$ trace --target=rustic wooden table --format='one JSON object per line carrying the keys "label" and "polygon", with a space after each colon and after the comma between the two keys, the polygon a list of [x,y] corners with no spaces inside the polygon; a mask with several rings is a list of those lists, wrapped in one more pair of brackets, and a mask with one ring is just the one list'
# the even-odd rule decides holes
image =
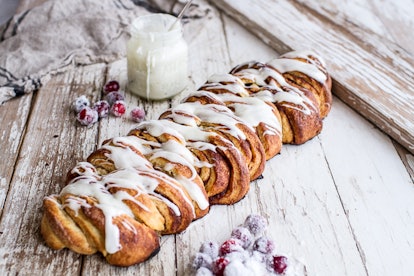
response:
{"label": "rustic wooden table", "polygon": [[[260,213],[268,219],[269,227],[266,234],[276,241],[278,252],[285,253],[299,264],[299,275],[414,275],[414,156],[392,139],[375,125],[359,114],[368,115],[364,110],[352,109],[359,100],[349,100],[349,85],[359,87],[358,74],[351,78],[341,77],[341,60],[332,60],[325,55],[335,80],[333,109],[324,122],[324,129],[320,135],[301,146],[284,146],[280,155],[267,162],[263,178],[253,182],[247,197],[233,206],[214,206],[206,217],[192,223],[186,231],[178,235],[163,236],[160,254],[145,263],[127,268],[110,267],[100,255],[81,256],[68,250],[54,251],[45,246],[39,232],[43,196],[61,191],[67,171],[78,161],[83,160],[106,138],[125,134],[135,125],[127,118],[107,118],[88,129],[77,124],[69,107],[73,99],[84,93],[95,100],[100,97],[98,91],[108,79],[119,79],[124,87],[126,82],[126,60],[122,59],[111,64],[97,64],[75,68],[55,77],[37,92],[6,103],[0,109],[0,275],[191,275],[190,264],[202,241],[213,239],[222,242],[230,235],[230,231],[252,213]],[[260,39],[248,31],[255,27],[246,23],[247,29],[238,23],[248,19],[235,9],[232,13],[237,22],[212,4],[198,0],[199,19],[188,20],[185,26],[185,36],[190,48],[190,71],[192,84],[186,92],[169,101],[155,103],[143,101],[133,95],[127,95],[128,106],[137,105],[145,108],[148,119],[155,118],[167,108],[178,103],[184,95],[199,86],[213,73],[225,73],[235,65],[253,59],[265,61],[276,56],[287,47],[301,42],[300,37],[277,40],[278,34],[269,35],[262,31]],[[279,1],[267,1],[265,5],[281,6],[287,13],[292,5],[307,18],[317,18],[326,23],[317,27],[327,31],[334,29],[339,37],[343,36],[382,58],[393,57],[388,62],[398,70],[405,66],[410,67],[414,51],[413,22],[414,4],[409,1],[389,1],[385,3],[373,0],[334,2],[325,0],[313,5],[300,0],[291,4]],[[43,1],[21,1],[19,12]],[[178,7],[168,1],[157,0],[167,9],[177,11]],[[373,66],[361,68],[375,75],[378,68]],[[234,1],[224,1],[218,5],[232,6]],[[238,7],[252,1],[237,1]],[[406,83],[412,82],[412,76],[407,75]],[[393,54],[380,56],[387,51]],[[404,110],[412,115],[414,110]]]}

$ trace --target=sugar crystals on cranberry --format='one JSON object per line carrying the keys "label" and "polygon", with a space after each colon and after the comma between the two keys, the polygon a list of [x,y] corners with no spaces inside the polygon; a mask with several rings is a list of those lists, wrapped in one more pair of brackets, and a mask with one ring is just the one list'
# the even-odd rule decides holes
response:
{"label": "sugar crystals on cranberry", "polygon": [[223,256],[232,252],[238,251],[242,251],[244,250],[242,247],[240,242],[236,239],[231,238],[223,242],[223,243],[220,247],[219,252],[220,256]]}
{"label": "sugar crystals on cranberry", "polygon": [[81,124],[86,126],[90,126],[96,122],[97,122],[98,118],[98,114],[97,111],[87,106],[83,108],[82,108],[78,114],[77,115],[77,121]]}
{"label": "sugar crystals on cranberry", "polygon": [[239,226],[232,230],[231,237],[240,241],[241,244],[244,249],[248,248],[252,243],[253,241],[253,237],[249,230],[245,227]]}
{"label": "sugar crystals on cranberry", "polygon": [[109,113],[110,107],[109,103],[105,100],[101,100],[101,101],[96,102],[93,107],[93,109],[97,111],[99,118],[103,118],[107,117]]}
{"label": "sugar crystals on cranberry", "polygon": [[132,109],[130,113],[131,113],[131,117],[133,121],[138,123],[144,120],[145,116],[145,110],[141,108],[137,107],[136,107]]}
{"label": "sugar crystals on cranberry", "polygon": [[117,100],[111,107],[111,114],[112,114],[117,117],[119,117],[125,114],[126,110],[126,105],[124,101],[122,100]]}
{"label": "sugar crystals on cranberry", "polygon": [[110,105],[112,105],[117,101],[124,101],[125,99],[125,98],[122,92],[118,91],[115,91],[111,92],[106,95],[106,99]]}
{"label": "sugar crystals on cranberry", "polygon": [[265,254],[269,254],[273,252],[274,248],[274,241],[266,237],[260,237],[254,242],[253,246],[253,250],[258,251]]}
{"label": "sugar crystals on cranberry", "polygon": [[196,270],[196,275],[200,276],[207,275],[239,276],[240,275],[286,275],[288,264],[286,257],[274,254],[274,242],[269,238],[258,235],[264,232],[267,226],[266,220],[261,215],[249,215],[246,219],[243,225],[234,228],[229,239],[225,240],[220,247],[215,241],[207,241],[202,244],[194,259],[192,267]]}
{"label": "sugar crystals on cranberry", "polygon": [[75,99],[75,100],[72,104],[72,109],[76,112],[74,113],[78,113],[85,107],[86,107],[90,106],[90,102],[85,95],[82,95]]}
{"label": "sugar crystals on cranberry", "polygon": [[250,214],[246,219],[244,224],[246,228],[248,228],[250,232],[254,235],[260,235],[264,231],[267,226],[267,222],[265,218],[263,216],[256,214]]}
{"label": "sugar crystals on cranberry", "polygon": [[225,268],[229,264],[229,260],[227,258],[223,257],[218,257],[213,263],[212,270],[213,274],[219,276],[223,276]]}

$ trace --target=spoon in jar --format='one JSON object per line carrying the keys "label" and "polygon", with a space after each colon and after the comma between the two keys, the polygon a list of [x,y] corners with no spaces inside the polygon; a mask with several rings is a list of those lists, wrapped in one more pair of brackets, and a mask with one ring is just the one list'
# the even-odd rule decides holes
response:
{"label": "spoon in jar", "polygon": [[180,21],[183,16],[185,12],[191,4],[192,0],[189,0],[185,5],[181,11],[178,15],[176,20],[171,26],[169,29],[169,31],[173,29],[178,22]]}

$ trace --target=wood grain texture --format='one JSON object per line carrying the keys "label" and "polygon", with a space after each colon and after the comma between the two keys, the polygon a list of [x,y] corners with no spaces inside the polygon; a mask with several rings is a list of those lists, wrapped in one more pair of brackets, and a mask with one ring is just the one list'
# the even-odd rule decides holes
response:
{"label": "wood grain texture", "polygon": [[334,79],[334,93],[345,102],[407,148],[410,152],[414,153],[414,101],[413,58],[404,52],[395,53],[381,50],[385,47],[379,47],[380,52],[374,51],[379,46],[369,43],[369,35],[367,38],[368,42],[360,40],[330,19],[317,13],[313,10],[294,2],[288,1],[256,1],[250,0],[238,3],[228,0],[223,0],[217,6],[255,33],[267,43],[280,52],[284,52],[291,49],[299,50],[308,48],[317,51],[323,56]]}
{"label": "wood grain texture", "polygon": [[2,142],[0,144],[0,151],[2,154],[2,160],[0,163],[0,218],[2,213],[6,197],[9,190],[10,184],[13,174],[15,171],[15,166],[20,148],[21,142],[24,136],[26,124],[29,117],[32,97],[30,96],[24,98],[16,99],[10,102],[10,104],[0,109],[0,124],[2,126],[0,133],[0,138]]}
{"label": "wood grain texture", "polygon": [[337,2],[329,1],[310,1],[298,0],[299,3],[312,9],[317,13],[331,19],[338,25],[351,32],[363,41],[372,43],[374,38],[377,43],[373,45],[383,47],[394,47],[397,55],[399,51],[404,51],[412,56],[414,52],[413,38],[409,34],[414,32],[414,18],[412,15],[414,11],[414,2],[409,0],[391,1],[359,0],[361,1],[351,0]]}
{"label": "wood grain texture", "polygon": [[[399,275],[410,275],[410,271],[414,271],[414,264],[408,260],[414,253],[414,247],[412,242],[414,238],[414,200],[414,187],[411,179],[395,150],[392,141],[366,120],[362,120],[356,113],[339,101],[335,101],[331,116],[327,117],[328,125],[320,135],[325,157],[327,161],[344,210],[348,217],[350,228],[355,238],[355,243],[359,251],[368,275],[391,275],[397,271]],[[340,124],[339,129],[332,126]],[[397,257],[394,252],[401,254]],[[370,137],[369,141],[364,137]],[[379,260],[387,260],[385,263]]]}

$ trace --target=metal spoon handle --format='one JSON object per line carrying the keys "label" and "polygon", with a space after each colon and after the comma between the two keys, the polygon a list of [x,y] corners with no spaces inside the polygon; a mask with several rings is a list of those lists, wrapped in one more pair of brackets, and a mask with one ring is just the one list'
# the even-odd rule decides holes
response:
{"label": "metal spoon handle", "polygon": [[173,29],[174,26],[180,21],[183,16],[185,12],[191,4],[192,0],[189,0],[185,5],[178,15],[176,20],[171,26],[169,29],[169,30]]}

